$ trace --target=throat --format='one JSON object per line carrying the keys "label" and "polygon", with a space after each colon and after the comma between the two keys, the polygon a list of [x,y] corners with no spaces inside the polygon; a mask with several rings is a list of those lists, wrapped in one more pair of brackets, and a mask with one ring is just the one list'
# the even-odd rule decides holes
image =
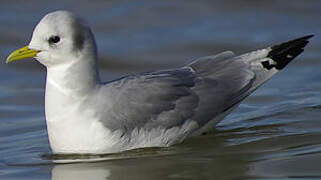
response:
{"label": "throat", "polygon": [[75,63],[63,64],[47,68],[46,93],[48,89],[51,89],[57,91],[67,96],[84,96],[92,90],[96,88],[96,86],[100,84],[98,72],[95,64],[91,64],[85,61],[78,61]]}
{"label": "throat", "polygon": [[60,121],[64,118],[59,117],[63,114],[66,114],[66,112],[72,112],[75,114],[79,114],[79,107],[91,100],[92,95],[95,94],[95,90],[98,88],[99,84],[97,72],[94,68],[87,64],[81,63],[83,64],[70,63],[72,64],[60,64],[62,65],[47,68],[47,75],[45,95],[45,105],[46,121]]}

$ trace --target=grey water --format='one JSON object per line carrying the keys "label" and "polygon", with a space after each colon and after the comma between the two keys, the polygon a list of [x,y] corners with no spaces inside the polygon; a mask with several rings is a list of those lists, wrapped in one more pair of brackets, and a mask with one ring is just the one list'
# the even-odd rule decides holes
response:
{"label": "grey water", "polygon": [[[275,0],[246,1],[242,0],[227,1],[219,0],[164,0],[160,1],[154,0],[110,1],[96,0],[45,1],[35,0],[2,0],[0,4],[0,179],[155,179],[253,179],[257,180],[276,179],[321,179],[321,20],[321,1],[313,0],[293,0],[289,1]],[[99,50],[101,77],[106,81],[123,75],[146,71],[178,67],[187,63],[196,58],[221,52],[225,50],[231,50],[238,54],[261,48],[309,34],[315,34],[305,52],[281,72],[260,88],[243,102],[234,112],[222,121],[212,133],[187,140],[181,144],[166,148],[141,149],[132,152],[115,154],[106,161],[85,163],[58,164],[53,162],[54,156],[49,148],[44,115],[44,95],[45,69],[34,60],[26,60],[6,65],[5,60],[12,50],[28,45],[33,28],[44,14],[59,9],[70,10],[87,20],[95,35]]]}

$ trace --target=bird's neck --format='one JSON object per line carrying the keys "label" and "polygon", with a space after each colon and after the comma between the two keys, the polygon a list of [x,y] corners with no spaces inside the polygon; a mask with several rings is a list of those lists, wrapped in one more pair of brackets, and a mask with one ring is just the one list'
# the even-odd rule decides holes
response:
{"label": "bird's neck", "polygon": [[96,62],[92,61],[81,61],[77,61],[71,62],[67,64],[63,64],[56,66],[51,67],[47,67],[47,74],[46,91],[50,90],[58,92],[63,94],[67,96],[81,96],[86,94],[97,86],[100,82],[97,66]]}

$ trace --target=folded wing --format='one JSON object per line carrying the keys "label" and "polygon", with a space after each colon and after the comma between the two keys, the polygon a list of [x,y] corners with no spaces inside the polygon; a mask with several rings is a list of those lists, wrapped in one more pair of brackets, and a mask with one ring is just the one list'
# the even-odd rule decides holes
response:
{"label": "folded wing", "polygon": [[269,79],[293,59],[303,51],[303,47],[308,43],[307,39],[313,36],[308,36],[279,45],[256,51],[238,56],[234,56],[233,52],[224,52],[214,56],[203,57],[182,68],[141,74],[125,77],[119,80],[106,84],[104,88],[109,88],[108,92],[113,92],[109,103],[111,105],[106,112],[108,118],[101,119],[110,130],[122,129],[127,132],[138,128],[151,129],[155,128],[168,129],[175,127],[181,127],[184,123],[192,121],[198,124],[183,132],[190,134],[198,134],[209,130],[235,107],[246,97],[263,83]]}

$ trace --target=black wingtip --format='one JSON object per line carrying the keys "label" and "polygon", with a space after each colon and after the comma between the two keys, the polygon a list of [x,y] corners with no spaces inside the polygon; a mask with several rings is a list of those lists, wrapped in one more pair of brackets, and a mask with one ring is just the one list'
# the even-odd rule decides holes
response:
{"label": "black wingtip", "polygon": [[286,42],[279,45],[272,46],[271,49],[272,49],[267,56],[268,57],[275,61],[275,63],[271,64],[270,62],[266,61],[262,62],[262,64],[265,68],[270,69],[274,67],[279,70],[283,69],[284,67],[296,57],[304,51],[304,47],[310,42],[307,40],[311,38],[315,35],[308,35],[297,39]]}

